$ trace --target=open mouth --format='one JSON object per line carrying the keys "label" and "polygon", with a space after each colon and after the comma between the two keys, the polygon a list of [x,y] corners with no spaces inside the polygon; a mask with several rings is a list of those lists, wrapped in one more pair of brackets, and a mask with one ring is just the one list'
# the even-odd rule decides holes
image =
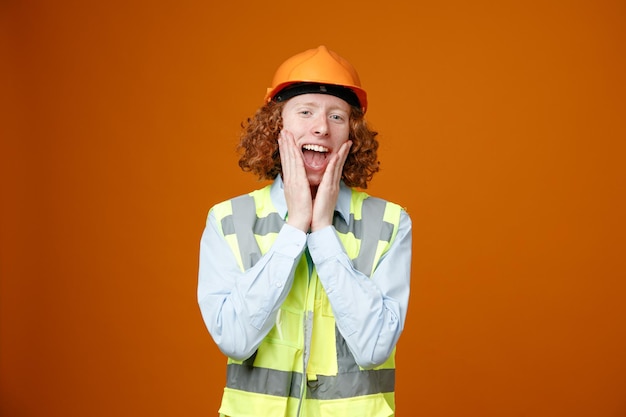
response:
{"label": "open mouth", "polygon": [[313,168],[319,168],[324,166],[328,157],[330,150],[324,146],[312,144],[306,144],[302,146],[302,151],[305,164]]}

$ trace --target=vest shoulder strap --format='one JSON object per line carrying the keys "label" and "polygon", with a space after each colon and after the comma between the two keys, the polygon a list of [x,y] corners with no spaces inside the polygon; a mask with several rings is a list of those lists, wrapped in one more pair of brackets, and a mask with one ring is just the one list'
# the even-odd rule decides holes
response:
{"label": "vest shoulder strap", "polygon": [[234,234],[236,235],[244,271],[253,266],[262,256],[261,251],[256,241],[254,234],[254,228],[256,220],[256,209],[254,199],[251,195],[246,194],[235,198],[231,200],[232,208],[232,221],[234,228]]}
{"label": "vest shoulder strap", "polygon": [[[399,223],[400,209],[398,205],[391,203],[379,198],[368,196],[365,193],[365,198],[361,195],[355,199],[362,202],[360,209],[360,219],[352,219],[357,227],[360,229],[358,233],[361,243],[358,255],[353,261],[354,267],[369,277],[371,275],[381,256],[390,246],[397,232],[397,227]],[[363,219],[367,219],[367,221],[360,221]]]}
{"label": "vest shoulder strap", "polygon": [[[354,267],[365,275],[370,276],[374,266],[374,260],[378,243],[381,239],[381,233],[385,225],[383,221],[384,212],[387,203],[381,199],[369,197],[363,201],[362,213],[362,217],[368,221],[361,221],[361,247],[358,255],[353,261]],[[390,236],[387,239],[389,242]]]}
{"label": "vest shoulder strap", "polygon": [[[390,246],[397,232],[401,207],[397,205],[376,197],[372,197],[363,192],[353,190],[350,219],[350,226],[336,213],[334,223],[336,230],[341,234],[351,233],[356,239],[361,241],[359,253],[353,260],[355,268],[370,277],[379,259]],[[265,200],[269,200],[269,187],[264,188],[232,199],[227,202],[230,206],[221,219],[222,231],[226,237],[232,236],[235,240],[241,260],[241,267],[246,270],[253,266],[264,255],[254,235],[265,235],[269,233],[278,233],[284,221]],[[260,219],[259,209],[263,212]]]}

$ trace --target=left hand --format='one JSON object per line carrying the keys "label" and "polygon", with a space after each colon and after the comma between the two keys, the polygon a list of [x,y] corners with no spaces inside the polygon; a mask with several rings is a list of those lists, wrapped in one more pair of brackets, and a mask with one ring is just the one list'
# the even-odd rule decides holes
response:
{"label": "left hand", "polygon": [[340,187],[340,183],[342,176],[343,168],[350,149],[352,145],[352,141],[348,141],[342,144],[337,154],[333,155],[327,166],[317,191],[313,204],[313,211],[311,225],[311,231],[319,230],[332,224]]}

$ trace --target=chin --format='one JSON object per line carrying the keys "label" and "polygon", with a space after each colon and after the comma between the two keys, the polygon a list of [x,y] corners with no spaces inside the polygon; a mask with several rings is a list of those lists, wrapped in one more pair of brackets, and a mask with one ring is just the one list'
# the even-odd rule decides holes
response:
{"label": "chin", "polygon": [[313,173],[309,172],[308,174],[307,172],[307,179],[311,187],[315,187],[319,186],[323,177],[323,172],[319,173],[315,172]]}

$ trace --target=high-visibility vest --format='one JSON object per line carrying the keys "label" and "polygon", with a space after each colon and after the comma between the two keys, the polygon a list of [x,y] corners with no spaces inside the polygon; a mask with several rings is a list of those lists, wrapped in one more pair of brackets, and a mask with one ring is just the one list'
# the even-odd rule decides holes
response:
{"label": "high-visibility vest", "polygon": [[[311,262],[303,254],[296,268],[292,288],[279,310],[275,325],[251,357],[241,362],[228,357],[227,379],[219,415],[235,417],[295,416],[312,417],[357,416],[386,417],[394,415],[395,349],[385,363],[373,369],[362,369],[356,362],[336,325],[330,303]],[[218,204],[212,209],[225,239],[231,248],[242,271],[252,267],[260,257],[269,250],[285,222],[274,207],[270,197],[270,186]],[[402,207],[353,189],[351,200],[349,225],[336,213],[333,223],[339,238],[355,268],[370,277],[381,257],[390,247],[397,233]]]}

